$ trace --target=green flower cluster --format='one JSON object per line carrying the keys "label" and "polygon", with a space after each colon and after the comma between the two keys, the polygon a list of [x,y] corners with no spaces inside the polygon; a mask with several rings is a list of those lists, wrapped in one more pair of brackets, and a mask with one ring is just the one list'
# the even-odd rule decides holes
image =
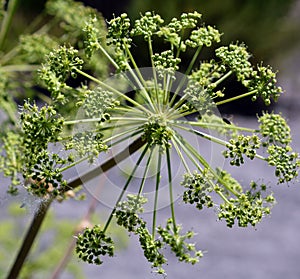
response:
{"label": "green flower cluster", "polygon": [[171,75],[175,73],[173,72],[179,69],[179,68],[178,64],[182,61],[181,60],[180,58],[175,58],[173,53],[171,50],[167,50],[159,54],[155,53],[152,57],[154,65],[157,70],[159,74],[159,77],[162,78],[167,74]]}
{"label": "green flower cluster", "polygon": [[98,50],[102,47],[102,43],[104,35],[103,28],[102,20],[98,18],[95,14],[93,17],[91,15],[89,20],[83,29],[84,37],[83,45],[85,52],[86,56],[89,58]]}
{"label": "green flower cluster", "polygon": [[163,243],[159,240],[155,240],[146,227],[145,224],[144,224],[139,227],[136,231],[139,236],[139,240],[142,248],[144,252],[144,255],[147,260],[152,263],[152,268],[157,268],[157,272],[161,274],[165,273],[162,267],[163,264],[167,262],[164,256],[159,250],[163,247]]}
{"label": "green flower cluster", "polygon": [[42,67],[39,71],[39,75],[40,79],[44,82],[47,88],[52,94],[54,100],[65,104],[68,100],[62,92],[68,89],[72,89],[65,83],[70,76],[74,78],[78,75],[76,69],[81,69],[83,63],[84,63],[82,59],[78,57],[78,50],[72,47],[62,46],[56,49],[55,49],[47,55],[46,63],[42,65]]}
{"label": "green flower cluster", "polygon": [[113,47],[114,55],[113,63],[117,64],[117,69],[120,71],[124,71],[129,69],[129,56],[125,49],[131,48],[132,38],[130,37],[131,31],[130,26],[131,28],[130,20],[125,12],[118,17],[111,19],[108,23],[107,39],[106,44]]}
{"label": "green flower cluster", "polygon": [[147,41],[159,30],[164,21],[160,16],[160,15],[149,12],[146,12],[145,15],[135,21],[134,27],[131,33],[131,35],[135,36],[140,35],[144,36],[144,39]]}
{"label": "green flower cluster", "polygon": [[126,201],[120,202],[117,206],[114,214],[117,220],[117,224],[123,227],[129,231],[127,232],[134,232],[134,234],[138,235],[140,244],[142,249],[143,249],[145,258],[152,264],[152,268],[156,268],[157,273],[164,274],[164,271],[162,267],[163,264],[167,262],[160,250],[163,246],[163,243],[159,239],[155,239],[153,235],[149,233],[149,232],[146,226],[146,222],[141,218],[140,219],[139,214],[143,213],[143,205],[148,201],[145,197],[138,195],[129,194]]}
{"label": "green flower cluster", "polygon": [[36,155],[36,161],[34,165],[30,162],[25,170],[23,170],[23,177],[27,180],[27,184],[25,186],[28,191],[40,197],[46,197],[50,195],[56,197],[64,192],[67,186],[67,181],[63,179],[62,171],[61,170],[61,166],[67,164],[69,160],[60,158],[56,153],[50,153],[46,151],[42,151],[37,157]]}
{"label": "green flower cluster", "polygon": [[271,194],[265,197],[262,196],[262,192],[267,188],[263,184],[260,191],[253,191],[253,188],[241,194],[236,198],[231,198],[226,202],[220,205],[218,216],[220,220],[224,219],[226,222],[228,227],[232,227],[237,219],[238,226],[243,227],[247,227],[249,223],[253,226],[260,222],[264,215],[270,214],[270,210],[275,202],[273,195]]}
{"label": "green flower cluster", "polygon": [[185,235],[180,235],[181,226],[177,226],[173,227],[173,221],[170,217],[167,222],[166,228],[158,227],[158,233],[162,238],[163,242],[167,244],[175,254],[179,261],[194,264],[196,264],[203,255],[201,251],[196,250],[195,244],[191,243],[187,243],[186,240],[191,239],[194,235],[193,231],[188,231]]}
{"label": "green flower cluster", "polygon": [[[218,85],[214,82],[221,78],[224,73],[226,72],[226,66],[218,63],[213,59],[208,62],[203,62],[200,64],[199,69],[193,71],[189,77],[191,79],[199,83],[199,85],[203,88],[207,89],[208,93],[209,93]],[[219,97],[223,97],[223,94],[222,96]]]}
{"label": "green flower cluster", "polygon": [[198,82],[191,79],[190,79],[187,86],[184,91],[184,95],[187,100],[187,101],[180,109],[183,111],[187,110],[190,111],[195,111],[199,112],[200,115],[203,115],[212,113],[213,108],[215,108],[215,104],[211,95],[206,89],[201,86],[200,86]]}
{"label": "green flower cluster", "polygon": [[186,203],[195,204],[196,206],[199,210],[203,209],[203,206],[209,207],[208,208],[213,206],[213,201],[210,195],[209,195],[213,190],[213,188],[209,182],[209,180],[207,176],[204,172],[202,173],[195,172],[191,173],[193,174],[187,173],[185,174],[181,183],[181,185],[187,189],[189,189],[183,192],[183,201]]}
{"label": "green flower cluster", "polygon": [[264,147],[267,147],[267,152],[269,155],[267,160],[270,165],[275,167],[275,174],[278,179],[278,183],[288,182],[297,177],[298,173],[298,169],[300,164],[299,157],[297,153],[293,151],[290,145],[292,138],[291,139],[290,129],[284,118],[279,114],[273,114],[265,113],[257,119],[260,124],[260,132],[262,136],[262,143]]}
{"label": "green flower cluster", "polygon": [[166,25],[161,27],[160,29],[157,33],[158,36],[163,37],[165,41],[170,43],[172,47],[176,47],[177,49],[182,51],[186,51],[186,44],[183,39],[182,36],[186,29],[191,29],[196,27],[198,23],[202,16],[201,14],[195,11],[196,12],[190,13],[183,13],[180,18],[181,19],[174,18]]}
{"label": "green flower cluster", "polygon": [[269,155],[267,159],[267,160],[269,164],[270,165],[275,167],[275,174],[278,179],[278,183],[280,183],[289,182],[298,176],[298,169],[300,165],[299,157],[297,153],[296,152],[292,152],[292,148],[288,145],[283,147],[281,146],[274,145],[270,145],[267,150],[267,151]]}
{"label": "green flower cluster", "polygon": [[173,133],[172,129],[170,129],[166,122],[166,121],[163,116],[159,115],[153,115],[148,118],[148,120],[146,124],[144,124],[143,134],[142,136],[144,140],[148,143],[149,147],[156,145],[158,145],[163,149],[171,147],[170,142],[169,142],[172,137]]}
{"label": "green flower cluster", "polygon": [[101,119],[102,122],[109,120],[110,116],[109,110],[110,110],[114,108],[120,104],[120,102],[116,100],[115,96],[114,95],[111,91],[105,90],[99,86],[91,90],[89,90],[85,97],[85,100],[80,104],[82,104],[82,108],[86,116],[87,117],[92,118],[96,118]]}
{"label": "green flower cluster", "polygon": [[249,60],[251,56],[248,52],[246,46],[243,44],[237,45],[239,44],[231,44],[228,46],[224,46],[219,48],[215,50],[216,56],[221,59],[221,60],[229,69],[235,73],[239,81],[244,81],[244,80],[249,78],[252,71],[253,71],[252,66]]}
{"label": "green flower cluster", "polygon": [[205,45],[206,47],[210,47],[211,46],[213,42],[220,42],[221,35],[218,30],[210,26],[206,26],[204,27],[200,27],[200,28],[196,30],[192,30],[190,38],[186,40],[186,45],[190,46],[190,47],[194,48]]}
{"label": "green flower cluster", "polygon": [[60,116],[52,106],[44,106],[40,108],[35,104],[31,104],[26,101],[20,114],[21,142],[19,147],[22,152],[22,160],[21,158],[23,177],[28,181],[25,186],[28,190],[36,195],[43,197],[49,193],[57,197],[65,187],[66,183],[62,176],[61,166],[69,163],[69,160],[61,158],[58,154],[49,152],[47,147],[51,143],[55,143],[61,139],[61,134],[63,127],[64,119]]}
{"label": "green flower cluster", "polygon": [[29,102],[25,102],[25,103],[20,114],[20,123],[22,134],[23,139],[24,151],[27,155],[32,157],[32,160],[40,152],[47,149],[48,143],[52,142],[56,142],[60,140],[60,134],[63,128],[64,119],[60,116],[52,106],[44,106],[39,109],[36,104],[30,104]]}
{"label": "green flower cluster", "polygon": [[130,47],[130,42],[131,44],[132,40],[130,37],[131,32],[130,27],[131,27],[130,20],[125,12],[118,17],[112,19],[108,22],[107,43],[108,45],[112,45],[114,46],[116,50],[124,50],[125,46]]}
{"label": "green flower cluster", "polygon": [[55,48],[58,47],[58,43],[47,34],[34,34],[32,35],[22,35],[20,38],[20,50],[22,54],[23,55],[27,57],[29,63],[40,63],[44,58],[47,55]]}
{"label": "green flower cluster", "polygon": [[128,196],[127,194],[127,200],[119,203],[115,212],[115,216],[117,220],[117,224],[123,227],[129,231],[130,232],[136,232],[137,228],[144,224],[144,221],[140,218],[138,214],[143,213],[144,210],[143,207],[144,204],[148,202],[146,198],[142,196],[129,194]]}
{"label": "green flower cluster", "polygon": [[16,186],[20,185],[21,181],[18,175],[22,167],[22,151],[20,147],[22,143],[22,137],[18,134],[11,131],[7,132],[5,137],[1,138],[0,153],[0,171],[3,172],[4,176],[11,178],[11,183],[9,186],[8,192],[11,194],[17,194],[17,188]]}
{"label": "green flower cluster", "polygon": [[237,138],[230,139],[229,143],[227,145],[228,149],[223,152],[224,157],[227,158],[231,158],[230,164],[232,165],[239,166],[244,163],[244,160],[243,155],[245,155],[252,160],[254,159],[256,154],[256,150],[260,147],[260,140],[258,136],[257,135],[247,136],[242,135],[238,135]]}
{"label": "green flower cluster", "polygon": [[228,68],[236,74],[237,78],[249,91],[254,93],[251,100],[256,101],[258,97],[261,97],[264,101],[266,105],[271,105],[271,99],[277,101],[279,96],[282,91],[281,87],[276,87],[276,75],[269,66],[267,67],[261,65],[257,66],[257,69],[254,69],[249,60],[251,56],[248,52],[246,46],[243,44],[240,45],[236,44],[231,44],[228,46],[221,47],[215,50],[216,56],[220,58],[223,63],[228,66]]}
{"label": "green flower cluster", "polygon": [[285,119],[279,114],[271,113],[265,113],[257,119],[260,124],[259,129],[262,136],[262,144],[264,147],[268,147],[270,145],[279,145],[284,146],[288,145],[291,141],[290,129]]}
{"label": "green flower cluster", "polygon": [[66,142],[65,146],[66,150],[72,149],[72,150],[76,151],[76,156],[77,154],[80,158],[84,157],[87,157],[89,162],[89,163],[93,163],[95,159],[99,154],[100,153],[107,150],[108,149],[107,145],[103,143],[103,135],[100,133],[94,133],[90,131],[86,131],[84,132],[80,132],[75,134],[72,138],[72,140]]}
{"label": "green flower cluster", "polygon": [[88,263],[93,264],[99,265],[103,263],[101,259],[102,257],[107,255],[111,257],[114,255],[114,242],[110,237],[105,235],[105,234],[99,225],[97,225],[92,228],[86,228],[83,233],[78,235],[77,238],[76,252],[79,258]]}
{"label": "green flower cluster", "polygon": [[276,86],[277,81],[276,78],[276,73],[273,72],[270,66],[266,67],[261,65],[256,68],[258,69],[251,72],[250,79],[246,81],[243,83],[247,88],[250,91],[256,91],[255,95],[252,98],[253,101],[256,101],[257,97],[261,97],[266,105],[270,105],[271,103],[271,99],[272,99],[276,102],[283,91],[281,87]]}

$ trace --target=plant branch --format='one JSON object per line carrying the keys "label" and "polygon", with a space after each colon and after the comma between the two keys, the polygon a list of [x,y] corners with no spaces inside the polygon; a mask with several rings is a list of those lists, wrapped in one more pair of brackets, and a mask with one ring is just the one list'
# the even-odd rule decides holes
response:
{"label": "plant branch", "polygon": [[7,277],[7,279],[15,279],[17,278],[27,256],[38,233],[45,217],[49,207],[52,201],[52,199],[48,199],[41,202],[35,214],[31,224],[23,240],[23,242],[16,259]]}
{"label": "plant branch", "polygon": [[158,200],[159,187],[161,178],[161,166],[162,156],[160,152],[158,150],[158,160],[157,167],[156,180],[155,195],[153,211],[152,224],[152,235],[153,239],[155,239],[156,225],[157,208]]}
{"label": "plant branch", "polygon": [[[52,199],[49,199],[41,202],[29,228],[23,242],[16,259],[8,274],[7,279],[16,279],[18,276],[29,252],[40,228],[52,201]],[[75,188],[82,185],[83,181],[88,181],[114,167],[118,163],[134,153],[138,150],[144,145],[145,145],[145,141],[140,137],[132,142],[129,146],[119,153],[114,157],[105,162],[100,166],[70,181],[64,191]]]}
{"label": "plant branch", "polygon": [[10,65],[4,66],[1,68],[3,71],[10,72],[33,72],[37,70],[40,66],[38,65],[31,65],[25,64],[22,64],[18,65]]}
{"label": "plant branch", "polygon": [[18,2],[18,0],[10,0],[8,3],[8,8],[6,13],[5,13],[3,21],[1,25],[0,36],[0,49],[3,50],[3,47],[5,39],[12,21],[12,18],[15,12]]}
{"label": "plant branch", "polygon": [[234,97],[230,98],[217,102],[216,101],[216,105],[220,105],[230,102],[240,99],[245,97],[250,96],[256,93],[257,92],[256,88],[255,90],[253,90],[249,92],[239,95],[238,95]]}

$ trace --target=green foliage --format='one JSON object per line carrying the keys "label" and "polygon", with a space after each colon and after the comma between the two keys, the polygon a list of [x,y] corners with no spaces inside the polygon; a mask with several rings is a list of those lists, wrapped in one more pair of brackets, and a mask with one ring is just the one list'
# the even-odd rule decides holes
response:
{"label": "green foliage", "polygon": [[28,64],[29,63],[34,64],[44,60],[45,56],[49,54],[51,50],[59,46],[57,41],[53,39],[47,34],[33,34],[31,35],[21,35],[20,38],[20,51],[22,55],[23,56],[24,56]]}
{"label": "green foliage", "polygon": [[[47,1],[46,10],[27,27],[27,23],[20,22],[20,17],[13,20],[15,7],[9,5],[8,10],[1,9],[1,14],[7,17],[1,21],[0,43],[1,47],[0,62],[0,70],[1,74],[0,87],[0,108],[4,110],[8,116],[8,120],[7,124],[16,124],[16,119],[17,107],[15,101],[22,103],[24,99],[33,98],[51,103],[53,101],[47,96],[47,92],[43,91],[43,94],[37,84],[36,71],[45,60],[45,56],[49,54],[49,59],[56,60],[55,55],[62,56],[58,59],[71,59],[70,53],[64,53],[63,48],[60,48],[60,53],[50,53],[60,45],[76,46],[80,46],[84,45],[86,32],[83,30],[92,17],[98,21],[94,24],[98,34],[105,36],[106,28],[104,20],[100,14],[95,10],[85,6],[81,3],[70,0],[66,1],[57,0]],[[72,72],[73,63],[80,63],[80,60],[76,61],[68,61],[71,63],[68,67],[65,65],[64,69],[60,69],[63,76],[57,76],[49,71],[47,77],[45,77],[47,87],[51,88],[51,82],[59,100],[59,90],[74,90],[66,85],[65,81]],[[90,58],[89,69],[101,76],[107,73],[107,64],[106,59],[102,56],[95,56]],[[67,111],[67,106],[60,108],[60,112],[68,113],[72,110],[73,104]],[[9,29],[13,29],[12,33],[14,37],[10,37]],[[54,67],[59,67],[60,62]],[[15,0],[12,5],[17,2]],[[60,86],[57,82],[61,82]]]}
{"label": "green foliage", "polygon": [[[52,211],[51,211],[41,229],[40,234],[40,241],[36,242],[32,250],[32,254],[28,257],[19,278],[48,277],[50,276],[65,252],[65,250],[60,247],[66,246],[73,237],[72,234],[75,224],[74,222],[66,219],[58,219]],[[10,266],[12,257],[19,247],[21,239],[24,233],[25,226],[24,219],[26,219],[28,213],[24,208],[20,208],[20,204],[12,203],[7,208],[7,218],[1,220],[1,224],[0,237],[1,241],[0,248],[0,269],[1,275],[5,275],[9,266]],[[66,268],[65,273],[72,276],[77,279],[83,279],[83,274],[77,259],[73,256]]]}

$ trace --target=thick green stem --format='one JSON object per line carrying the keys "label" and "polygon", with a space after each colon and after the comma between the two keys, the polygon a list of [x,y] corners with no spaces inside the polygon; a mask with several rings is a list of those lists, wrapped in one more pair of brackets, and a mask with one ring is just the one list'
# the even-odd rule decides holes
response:
{"label": "thick green stem", "polygon": [[10,279],[15,279],[17,278],[27,256],[38,233],[45,217],[48,209],[52,201],[52,199],[47,199],[49,200],[42,201],[39,206],[37,211],[35,214],[31,224],[24,238],[18,254],[12,267],[7,277],[5,278]]}
{"label": "thick green stem", "polygon": [[40,66],[41,65],[28,65],[24,64],[26,65],[19,64],[21,65],[9,65],[1,67],[1,71],[2,70],[6,72],[33,72],[37,70]]}
{"label": "thick green stem", "polygon": [[[35,215],[23,241],[17,257],[14,262],[6,279],[16,279],[18,276],[29,252],[42,224],[51,203],[53,199],[48,199],[40,204],[36,214]],[[68,187],[65,188],[65,191],[76,188],[81,185],[85,182],[94,178],[114,167],[114,166],[128,157],[134,153],[142,147],[145,143],[142,138],[139,138],[133,142],[126,148],[115,156],[104,163],[100,166],[92,170],[81,176],[74,179],[68,183]]]}
{"label": "thick green stem", "polygon": [[7,12],[5,13],[3,21],[1,25],[0,36],[0,50],[3,50],[3,48],[7,33],[8,33],[12,20],[14,14],[18,3],[18,0],[10,0],[8,3],[8,5]]}

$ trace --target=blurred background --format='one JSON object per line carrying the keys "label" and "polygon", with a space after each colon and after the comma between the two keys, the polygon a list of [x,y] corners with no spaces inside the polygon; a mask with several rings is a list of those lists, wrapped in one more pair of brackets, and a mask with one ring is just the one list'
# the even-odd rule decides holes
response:
{"label": "blurred background", "polygon": [[[167,20],[178,16],[183,12],[197,11],[203,14],[204,23],[216,26],[223,33],[222,44],[239,41],[245,42],[253,56],[253,62],[263,61],[279,71],[279,83],[286,90],[278,105],[272,105],[271,110],[280,111],[288,118],[294,140],[294,149],[300,153],[300,112],[299,108],[300,78],[300,0],[221,0],[184,0],[115,0],[105,1],[87,0],[82,2],[96,8],[108,19],[123,12],[127,12],[131,18],[137,18],[139,14],[149,10],[160,14]],[[287,186],[273,186],[278,203],[275,207],[271,216],[264,219],[262,223],[255,228],[242,229],[238,228],[228,229],[225,224],[217,221],[214,212],[191,212],[191,208],[178,203],[177,213],[186,230],[193,228],[200,233],[196,237],[198,248],[208,251],[198,265],[192,266],[179,263],[169,254],[169,264],[166,269],[169,278],[176,279],[186,278],[217,279],[225,278],[238,279],[274,279],[278,278],[296,279],[300,278],[300,188],[298,182]],[[159,278],[150,269],[135,238],[127,242],[125,232],[117,232],[122,248],[114,259],[107,259],[101,267],[82,264],[75,257],[69,265],[69,269],[59,278],[100,278],[104,279],[115,278]],[[62,256],[61,250],[68,245],[70,233],[79,217],[83,217],[92,198],[89,194],[85,202],[71,201],[55,205],[47,226],[53,229],[62,228],[55,234],[61,237],[54,241],[59,242],[59,248],[53,248],[50,253],[47,244],[54,236],[44,236],[32,256],[32,264],[27,268],[33,271],[30,278],[50,278],[47,272],[44,277],[35,277],[34,270],[45,270],[54,259]],[[18,232],[15,237],[21,238],[22,233],[27,227],[37,203],[24,193],[15,198],[8,197],[3,186],[0,193],[0,208],[1,212],[0,237],[0,262],[7,258],[1,251],[10,251],[9,260],[12,260],[16,251],[16,241],[12,238],[10,243],[1,243],[5,236]],[[260,104],[242,101],[235,103],[235,107],[224,107],[224,114],[235,114],[234,120],[242,126],[252,126],[256,123],[253,118],[258,110],[267,109]],[[22,27],[32,21],[43,9],[44,1],[23,0],[18,7],[18,19],[11,34],[12,40],[21,32]],[[234,170],[239,181],[249,181],[253,176],[262,177],[272,185],[271,176],[264,169],[251,166],[243,172]],[[13,200],[20,204],[26,203],[25,209],[14,210],[10,205]],[[240,91],[239,85],[232,79],[228,85],[230,91]],[[98,216],[102,216],[106,208],[99,203],[96,210]],[[13,225],[12,219],[20,220],[17,230]],[[48,256],[38,256],[44,252],[48,252]],[[160,213],[162,220],[165,213],[163,209]],[[0,279],[5,270],[0,268]],[[82,267],[82,273],[77,269]],[[5,180],[1,178],[4,186]]]}

